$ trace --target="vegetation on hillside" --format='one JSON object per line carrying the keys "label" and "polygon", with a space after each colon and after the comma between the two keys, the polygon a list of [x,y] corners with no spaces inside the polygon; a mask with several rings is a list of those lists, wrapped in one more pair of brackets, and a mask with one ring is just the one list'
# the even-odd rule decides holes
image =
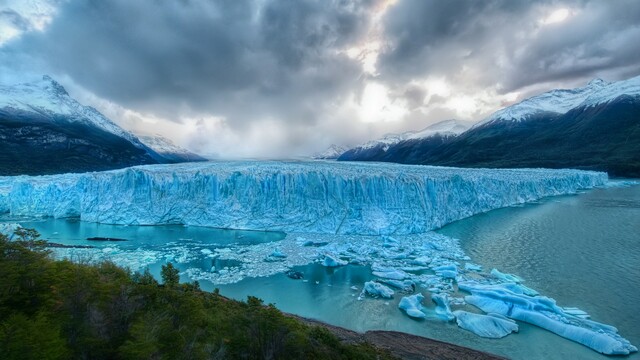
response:
{"label": "vegetation on hillside", "polygon": [[52,260],[43,241],[37,240],[38,234],[32,230],[21,230],[16,233],[19,240],[9,241],[6,236],[0,235],[0,351],[3,359],[286,359],[382,359],[390,357],[367,344],[345,345],[326,329],[307,325],[284,315],[272,305],[265,306],[260,299],[250,296],[245,303],[231,300],[217,294],[201,291],[197,283],[180,284],[177,269],[168,263],[162,270],[163,284],[159,284],[148,271],[133,274],[109,262],[94,265]]}

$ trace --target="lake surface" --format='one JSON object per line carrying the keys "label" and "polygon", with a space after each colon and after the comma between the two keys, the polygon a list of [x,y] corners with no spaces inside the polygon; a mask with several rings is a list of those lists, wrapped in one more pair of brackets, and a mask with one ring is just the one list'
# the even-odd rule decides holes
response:
{"label": "lake surface", "polygon": [[[640,200],[640,186],[595,189],[578,195],[547,198],[536,204],[495,210],[453,223],[439,230],[441,234],[460,239],[460,244],[472,261],[481,265],[488,271],[492,268],[524,278],[527,286],[557,300],[559,306],[576,306],[588,312],[593,320],[616,326],[622,336],[640,346]],[[283,310],[359,331],[378,329],[403,331],[489,351],[516,359],[564,359],[570,357],[584,359],[603,359],[608,358],[585,347],[533,326],[520,323],[520,332],[498,340],[484,339],[457,327],[454,323],[412,320],[398,310],[399,294],[392,300],[372,299],[357,300],[364,282],[374,278],[369,267],[352,265],[336,268],[327,268],[315,263],[293,268],[303,273],[305,280],[293,280],[283,274],[245,279],[237,283],[222,285],[201,281],[202,288],[211,290],[217,286],[223,295],[245,300],[247,295],[257,296]],[[223,271],[238,264],[212,259],[209,253],[232,248],[236,251],[244,246],[276,246],[286,236],[282,233],[224,230],[177,226],[130,227],[93,224],[75,221],[47,219],[38,221],[18,220],[24,226],[36,228],[48,240],[69,245],[96,245],[103,253],[114,253],[114,261],[133,267],[148,266],[156,276],[165,261],[173,261],[182,270],[195,267],[208,271]],[[87,237],[127,238],[126,242],[90,242]],[[190,280],[187,274],[182,274],[182,281]],[[635,354],[627,358],[640,358]]]}

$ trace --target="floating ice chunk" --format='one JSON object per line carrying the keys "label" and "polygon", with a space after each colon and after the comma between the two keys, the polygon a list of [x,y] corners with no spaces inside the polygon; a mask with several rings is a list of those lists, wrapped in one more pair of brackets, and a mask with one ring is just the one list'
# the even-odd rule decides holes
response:
{"label": "floating ice chunk", "polygon": [[503,273],[494,268],[495,269],[492,269],[490,273],[496,278],[507,282],[520,283],[524,281],[519,277],[515,275]]}
{"label": "floating ice chunk", "polygon": [[480,271],[482,270],[482,266],[480,265],[468,262],[466,263],[465,264],[465,270],[470,271]]}
{"label": "floating ice chunk", "polygon": [[427,266],[430,264],[431,260],[431,258],[425,256],[421,256],[407,262],[411,265],[422,266]]}
{"label": "floating ice chunk", "polygon": [[287,256],[287,255],[281,252],[279,248],[278,250],[277,247],[270,255],[271,257],[278,258],[286,258]]}
{"label": "floating ice chunk", "polygon": [[206,256],[208,256],[214,253],[209,249],[201,249],[201,253]]}
{"label": "floating ice chunk", "polygon": [[389,270],[381,271],[374,271],[371,273],[375,276],[382,278],[396,280],[403,280],[409,277],[408,274],[403,271],[395,269],[387,269]]}
{"label": "floating ice chunk", "polygon": [[433,268],[437,275],[445,279],[455,279],[458,275],[457,268],[455,264],[448,264],[439,266]]}
{"label": "floating ice chunk", "polygon": [[490,313],[486,315],[476,314],[460,310],[456,310],[453,314],[459,327],[472,332],[482,337],[489,338],[501,338],[518,331],[518,326],[516,322],[501,315]]}
{"label": "floating ice chunk", "polygon": [[625,355],[638,350],[630,342],[619,335],[615,327],[595,322],[584,318],[584,314],[573,315],[571,310],[567,312],[556,304],[555,300],[540,296],[532,297],[523,293],[521,286],[516,284],[483,285],[470,283],[459,284],[459,288],[473,295],[464,297],[466,302],[479,308],[488,313],[497,313],[512,319],[523,321],[532,324],[589,347],[601,353],[609,355]]}
{"label": "floating ice chunk", "polygon": [[401,290],[401,291],[406,292],[414,292],[416,288],[415,283],[411,280],[404,280],[382,279],[377,280],[382,283]]}
{"label": "floating ice chunk", "polygon": [[370,282],[365,282],[363,292],[375,297],[392,298],[395,292],[388,287],[380,283],[372,281],[368,281]]}
{"label": "floating ice chunk", "polygon": [[437,304],[435,311],[438,316],[444,320],[451,321],[455,318],[449,306],[449,300],[447,294],[432,294],[431,298],[433,302]]}
{"label": "floating ice chunk", "polygon": [[584,311],[578,308],[574,307],[563,307],[563,311],[568,314],[569,314],[586,319],[589,319],[590,317],[591,316]]}
{"label": "floating ice chunk", "polygon": [[421,294],[416,294],[411,296],[406,296],[401,299],[398,305],[400,309],[405,311],[407,315],[413,318],[426,318],[426,313],[424,312],[425,308],[421,304],[425,297]]}
{"label": "floating ice chunk", "polygon": [[322,265],[326,267],[337,267],[347,265],[347,262],[340,259],[336,256],[331,254],[325,254],[324,256],[324,260],[322,261]]}

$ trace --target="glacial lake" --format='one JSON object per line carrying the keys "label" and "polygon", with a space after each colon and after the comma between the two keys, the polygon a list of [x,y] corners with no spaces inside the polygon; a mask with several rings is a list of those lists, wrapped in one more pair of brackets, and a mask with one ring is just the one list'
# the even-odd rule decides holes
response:
{"label": "glacial lake", "polygon": [[[557,301],[559,306],[575,306],[589,313],[593,320],[618,327],[620,334],[636,346],[640,345],[640,193],[640,186],[593,189],[577,195],[547,198],[533,204],[496,210],[449,224],[436,232],[459,239],[465,254],[487,271],[493,268],[519,276],[525,280],[524,284]],[[497,340],[483,339],[450,323],[430,320],[414,321],[399,310],[397,305],[402,295],[398,294],[391,300],[369,298],[358,300],[363,283],[374,278],[369,267],[351,265],[330,269],[314,263],[293,268],[303,274],[305,280],[294,280],[281,273],[267,277],[247,278],[237,283],[222,285],[201,281],[201,286],[209,291],[217,287],[223,295],[239,299],[252,295],[274,304],[282,310],[359,331],[378,329],[403,331],[483,350],[515,359],[602,359],[609,358],[588,348],[531,325],[519,322],[519,332]],[[60,219],[4,219],[37,229],[47,240],[68,245],[87,245],[99,247],[104,253],[113,252],[115,261],[133,267],[145,265],[158,277],[161,264],[167,261],[175,262],[181,270],[196,267],[203,269],[221,271],[237,265],[230,261],[219,261],[205,256],[199,257],[187,256],[186,248],[222,249],[260,244],[276,247],[286,234],[275,232],[240,231],[178,226],[115,226]],[[127,239],[122,242],[88,242],[88,237],[105,237]],[[118,255],[134,252],[137,258],[125,260]],[[625,358],[640,359],[637,353]],[[181,280],[190,281],[184,273]]]}

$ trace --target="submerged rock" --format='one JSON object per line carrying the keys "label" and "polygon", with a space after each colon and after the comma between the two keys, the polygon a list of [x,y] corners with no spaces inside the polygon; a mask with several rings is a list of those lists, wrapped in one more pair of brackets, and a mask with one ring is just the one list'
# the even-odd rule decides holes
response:
{"label": "submerged rock", "polygon": [[297,280],[299,279],[303,279],[304,278],[304,274],[302,272],[291,270],[290,270],[285,273],[289,278]]}

